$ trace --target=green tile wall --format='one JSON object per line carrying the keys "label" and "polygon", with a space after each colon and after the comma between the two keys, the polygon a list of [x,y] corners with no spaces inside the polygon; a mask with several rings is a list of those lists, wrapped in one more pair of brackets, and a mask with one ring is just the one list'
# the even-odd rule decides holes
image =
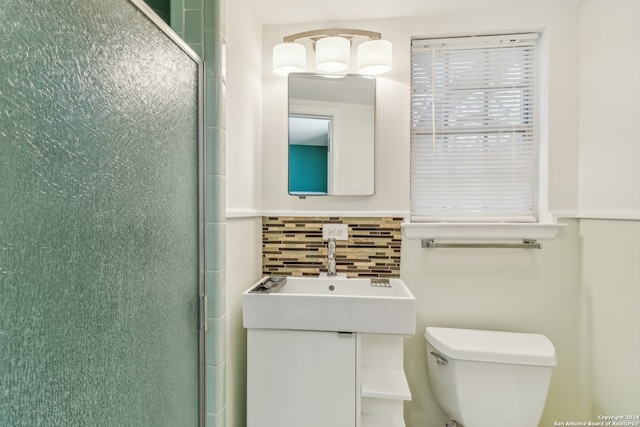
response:
{"label": "green tile wall", "polygon": [[263,217],[262,241],[263,251],[263,275],[314,276],[326,271],[327,259],[327,242],[322,240],[322,224],[327,223],[343,223],[349,226],[349,239],[344,241],[336,241],[336,268],[338,273],[346,273],[347,277],[400,277],[401,218],[335,217]]}
{"label": "green tile wall", "polygon": [[145,3],[159,16],[168,24],[170,24],[170,10],[171,6],[170,4],[170,0],[145,0]]}
{"label": "green tile wall", "polygon": [[224,0],[171,0],[171,26],[205,62],[205,114],[204,118],[205,136],[205,156],[204,160],[205,178],[205,286],[208,299],[208,330],[206,338],[206,427],[222,427],[226,425],[226,316],[225,295],[226,289],[225,276],[226,262],[224,249],[226,237],[225,208],[225,160],[224,156],[226,139],[225,120],[225,86],[223,47],[225,43],[224,20]]}

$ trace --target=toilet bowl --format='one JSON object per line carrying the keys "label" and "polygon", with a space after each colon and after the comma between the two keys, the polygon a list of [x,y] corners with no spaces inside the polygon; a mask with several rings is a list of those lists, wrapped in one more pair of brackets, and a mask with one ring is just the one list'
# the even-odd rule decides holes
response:
{"label": "toilet bowl", "polygon": [[553,367],[557,364],[554,346],[545,336],[536,334],[432,327],[427,327],[426,332],[429,382],[437,403],[459,425],[466,427],[537,427],[544,408]]}

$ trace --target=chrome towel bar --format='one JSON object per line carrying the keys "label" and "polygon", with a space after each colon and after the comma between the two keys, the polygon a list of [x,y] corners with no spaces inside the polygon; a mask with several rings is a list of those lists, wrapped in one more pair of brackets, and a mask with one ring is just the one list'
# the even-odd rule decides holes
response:
{"label": "chrome towel bar", "polygon": [[526,239],[521,242],[523,243],[437,243],[432,239],[422,239],[421,244],[422,248],[480,248],[484,249],[486,248],[529,249],[541,249],[541,244],[534,240],[530,240]]}

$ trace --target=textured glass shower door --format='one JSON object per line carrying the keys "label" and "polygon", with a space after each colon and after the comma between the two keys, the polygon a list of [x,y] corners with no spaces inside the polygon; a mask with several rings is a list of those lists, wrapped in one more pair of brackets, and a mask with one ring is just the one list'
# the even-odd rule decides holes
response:
{"label": "textured glass shower door", "polygon": [[197,426],[199,418],[199,352],[201,348],[198,317],[202,275],[200,139],[202,62],[183,44],[175,41],[139,8],[138,0],[4,0],[0,12],[0,283],[0,426]]}

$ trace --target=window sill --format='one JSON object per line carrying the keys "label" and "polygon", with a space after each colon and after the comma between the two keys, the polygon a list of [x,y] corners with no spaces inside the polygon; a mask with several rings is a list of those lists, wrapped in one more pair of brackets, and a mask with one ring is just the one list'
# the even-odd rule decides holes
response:
{"label": "window sill", "polygon": [[433,239],[437,238],[452,239],[554,239],[564,224],[550,223],[416,223],[406,222],[402,224],[403,235],[408,238],[423,239]]}

